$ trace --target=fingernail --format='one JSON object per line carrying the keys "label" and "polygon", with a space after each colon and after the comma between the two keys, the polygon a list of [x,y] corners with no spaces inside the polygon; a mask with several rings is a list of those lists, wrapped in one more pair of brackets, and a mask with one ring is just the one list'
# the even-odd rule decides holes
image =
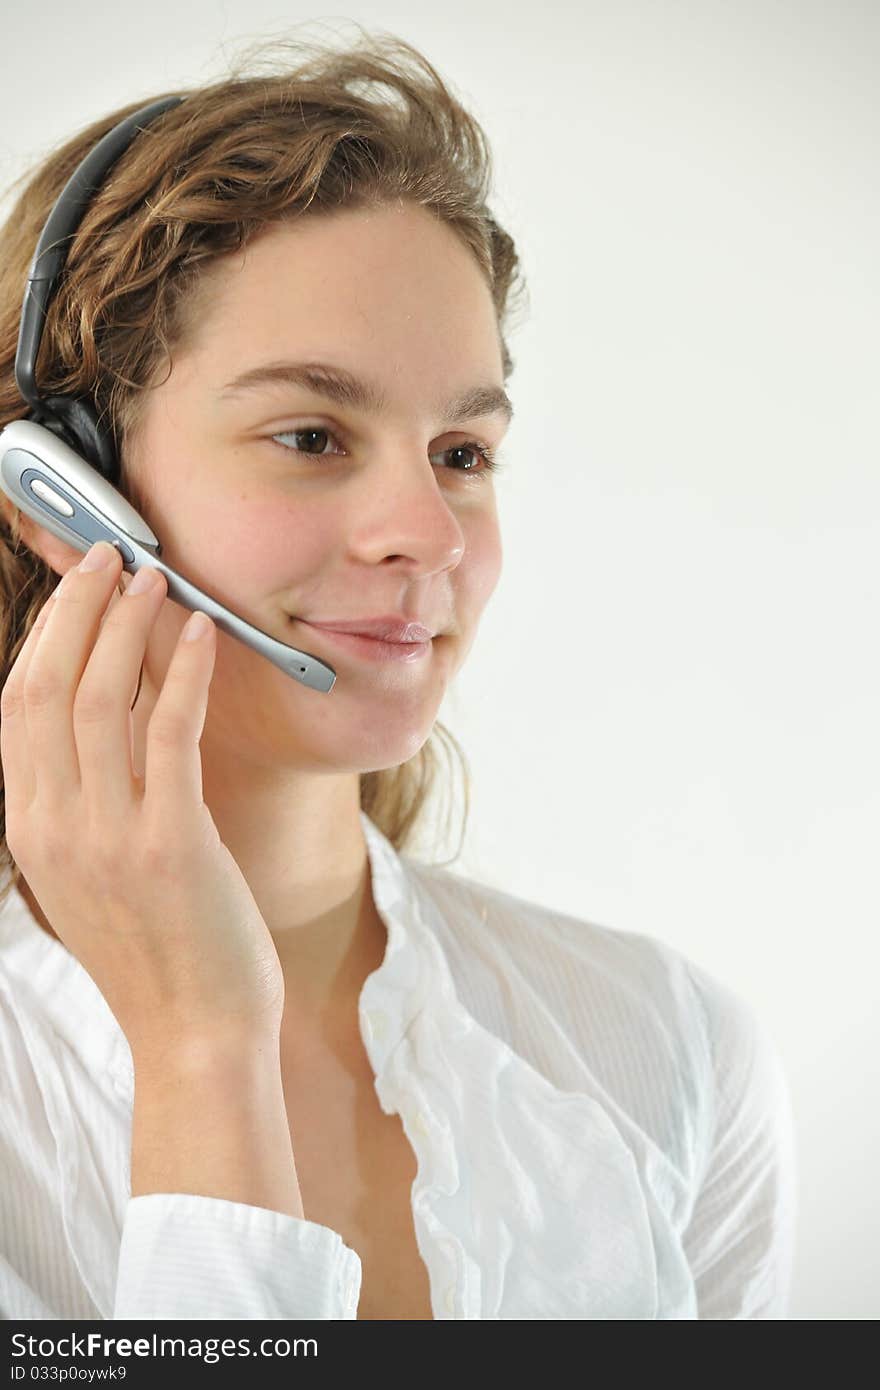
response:
{"label": "fingernail", "polygon": [[146,566],[137,571],[126,591],[129,596],[136,596],[152,588],[158,579],[158,571],[154,568]]}
{"label": "fingernail", "polygon": [[200,611],[195,611],[184,626],[182,638],[184,642],[196,641],[209,631],[211,624],[209,617]]}
{"label": "fingernail", "polygon": [[114,554],[114,548],[107,542],[101,541],[92,546],[78,567],[79,571],[85,573],[95,571],[105,567],[109,564]]}

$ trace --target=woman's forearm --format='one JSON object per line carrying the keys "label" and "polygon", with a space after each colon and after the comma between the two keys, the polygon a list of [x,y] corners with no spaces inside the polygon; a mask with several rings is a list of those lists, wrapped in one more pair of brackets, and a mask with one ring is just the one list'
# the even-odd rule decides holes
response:
{"label": "woman's forearm", "polygon": [[237,1046],[230,1041],[189,1040],[175,1045],[160,1044],[134,1056],[134,1102],[131,1154],[131,1196],[153,1193],[191,1193],[254,1205],[298,1217],[304,1217],[283,1091],[278,1038],[269,1037]]}

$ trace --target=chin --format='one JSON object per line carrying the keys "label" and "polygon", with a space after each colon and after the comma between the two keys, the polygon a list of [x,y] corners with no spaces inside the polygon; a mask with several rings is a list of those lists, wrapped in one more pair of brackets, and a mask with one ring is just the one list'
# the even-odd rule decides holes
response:
{"label": "chin", "polygon": [[404,727],[386,718],[371,723],[366,720],[358,726],[353,723],[329,733],[321,740],[325,756],[338,765],[346,764],[349,770],[365,773],[393,768],[415,757],[428,741],[433,727],[433,720],[420,720],[417,727]]}

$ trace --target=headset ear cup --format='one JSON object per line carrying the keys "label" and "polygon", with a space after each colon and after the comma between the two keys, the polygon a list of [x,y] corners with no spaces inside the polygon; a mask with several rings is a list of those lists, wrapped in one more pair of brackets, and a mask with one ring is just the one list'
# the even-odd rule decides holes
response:
{"label": "headset ear cup", "polygon": [[92,403],[85,398],[61,396],[48,396],[42,402],[50,418],[39,422],[64,439],[70,446],[98,470],[103,477],[115,485],[119,476],[118,460],[114,441],[110,432],[99,425],[96,412]]}

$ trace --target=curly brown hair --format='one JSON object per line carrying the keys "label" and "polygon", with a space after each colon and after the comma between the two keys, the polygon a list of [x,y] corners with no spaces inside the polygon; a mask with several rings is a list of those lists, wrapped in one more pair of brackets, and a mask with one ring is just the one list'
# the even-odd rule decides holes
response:
{"label": "curly brown hair", "polygon": [[[514,244],[487,209],[493,165],[485,134],[425,57],[408,42],[385,32],[367,33],[358,24],[359,39],[340,50],[297,36],[261,43],[229,68],[226,78],[177,93],[187,98],[143,129],[98,189],[70,245],[64,274],[49,308],[36,371],[42,393],[87,396],[94,401],[102,424],[111,431],[120,461],[138,424],[146,390],[170,364],[172,349],[184,349],[197,317],[192,311],[203,265],[243,246],[266,225],[293,217],[407,200],[434,212],[469,246],[490,288],[497,316],[505,382],[514,368],[503,334],[514,304],[526,290]],[[0,428],[27,413],[13,373],[24,285],[37,240],[54,201],[77,164],[110,128],[157,96],[143,96],[93,122],[14,183],[25,184],[0,231]],[[415,756],[396,767],[364,773],[360,783],[361,806],[400,851],[408,847],[445,763],[457,752],[463,774],[464,808],[459,854],[469,811],[469,776],[464,752],[438,720],[428,740]],[[31,627],[60,577],[21,541],[20,514],[0,495],[0,688],[5,682]],[[16,883],[21,875],[5,844],[5,798],[0,773],[0,864]],[[118,490],[137,506],[123,461]]]}

